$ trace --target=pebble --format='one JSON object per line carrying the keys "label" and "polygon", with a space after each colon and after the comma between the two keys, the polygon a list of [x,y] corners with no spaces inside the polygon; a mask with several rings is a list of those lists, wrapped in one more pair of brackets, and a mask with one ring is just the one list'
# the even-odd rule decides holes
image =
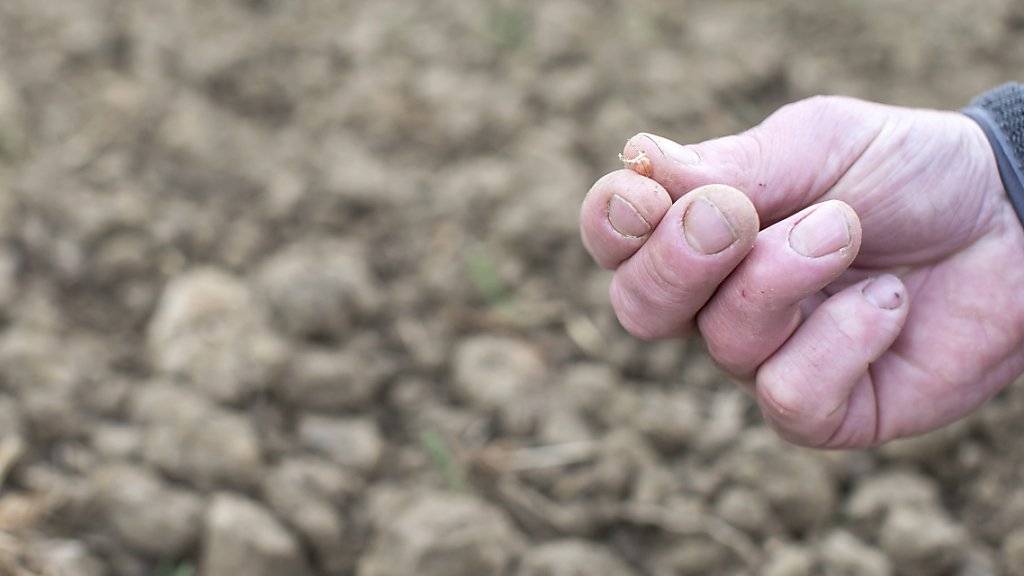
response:
{"label": "pebble", "polygon": [[375,422],[368,418],[338,418],[316,415],[304,415],[299,420],[297,433],[300,441],[304,446],[325,456],[337,464],[350,469],[365,473],[372,472],[377,466],[383,452],[384,444]]}
{"label": "pebble", "polygon": [[403,505],[391,504],[388,508],[397,508],[392,515],[386,516],[367,553],[362,557],[356,576],[475,576],[505,573],[513,559],[524,550],[524,540],[503,511],[473,496],[443,492],[428,492],[413,497]]}
{"label": "pebble", "polygon": [[143,428],[142,451],[144,459],[177,479],[205,489],[221,486],[251,487],[257,484],[262,474],[263,458],[259,437],[251,420],[239,413],[217,406],[204,397],[186,388],[157,382],[141,388],[133,397],[130,410],[133,421]]}
{"label": "pebble", "polygon": [[960,563],[966,553],[966,534],[962,527],[952,522],[945,513],[936,508],[919,508],[907,506],[900,506],[891,511],[881,528],[879,539],[881,546],[898,570],[903,573],[922,574],[940,574],[952,569]]}
{"label": "pebble", "polygon": [[773,515],[770,506],[764,497],[757,491],[741,486],[733,486],[724,490],[715,504],[715,511],[717,515],[734,526],[754,534],[764,534],[771,528]]}
{"label": "pebble", "polygon": [[897,470],[866,477],[856,485],[846,505],[846,513],[855,520],[881,520],[889,511],[898,506],[931,507],[939,504],[939,488],[933,480],[912,471]]}
{"label": "pebble", "polygon": [[327,461],[308,457],[291,457],[275,467],[263,482],[263,495],[270,509],[298,533],[311,547],[316,554],[317,563],[323,571],[333,574],[350,572],[353,568],[354,558],[358,555],[340,508],[361,491],[363,482]]}
{"label": "pebble", "polygon": [[638,573],[604,546],[582,540],[570,539],[550,542],[531,548],[524,556],[515,575],[520,576],[634,576]]}
{"label": "pebble", "polygon": [[826,574],[836,574],[846,576],[890,576],[894,571],[888,558],[880,551],[867,545],[852,534],[843,530],[835,530],[826,537],[822,542],[819,549],[819,559]]}
{"label": "pebble", "polygon": [[281,368],[286,353],[283,343],[270,331],[263,312],[247,286],[239,279],[218,269],[202,268],[181,274],[167,284],[148,328],[148,345],[156,368],[164,375],[186,381],[202,393],[219,402],[237,403],[265,390]]}
{"label": "pebble", "polygon": [[201,554],[199,573],[205,576],[306,576],[312,573],[301,547],[295,537],[268,511],[257,503],[244,497],[229,493],[221,493],[214,496],[206,515],[204,544]]}
{"label": "pebble", "polygon": [[365,338],[356,340],[344,348],[328,347],[312,347],[296,353],[278,387],[283,398],[292,405],[302,409],[333,411],[360,408],[372,401],[393,372],[392,362],[380,352],[382,348],[378,340]]}
{"label": "pebble", "polygon": [[762,576],[812,576],[814,567],[814,558],[810,551],[800,545],[785,544],[771,547],[762,572]]}
{"label": "pebble", "polygon": [[261,266],[255,280],[259,294],[268,302],[275,323],[287,333],[299,339],[339,339],[349,334],[356,322],[375,313],[382,305],[381,290],[368,264],[365,252],[356,244],[334,239],[314,239],[301,241],[285,247],[274,254]]}
{"label": "pebble", "polygon": [[1003,540],[1001,550],[1003,563],[1007,569],[1007,573],[1011,576],[1024,576],[1024,527],[1015,530],[1006,535],[1005,539]]}
{"label": "pebble", "polygon": [[503,336],[477,335],[466,339],[459,343],[454,353],[453,366],[453,384],[457,393],[465,400],[477,407],[487,409],[498,409],[521,401],[544,389],[546,368],[542,358],[535,348],[522,340]]}
{"label": "pebble", "polygon": [[90,478],[106,520],[122,541],[135,551],[159,558],[174,559],[191,548],[199,536],[204,505],[202,498],[191,492],[170,486],[149,470],[145,468],[124,464],[113,464],[97,469]]}
{"label": "pebble", "polygon": [[53,539],[40,542],[33,544],[28,554],[41,574],[56,576],[105,576],[109,573],[102,561],[95,555],[81,542],[73,540]]}
{"label": "pebble", "polygon": [[755,428],[744,435],[738,447],[729,453],[724,463],[725,474],[736,482],[764,495],[774,512],[785,527],[797,532],[809,530],[826,522],[831,518],[837,502],[836,483],[822,457],[813,451],[798,448],[785,444],[769,431]]}

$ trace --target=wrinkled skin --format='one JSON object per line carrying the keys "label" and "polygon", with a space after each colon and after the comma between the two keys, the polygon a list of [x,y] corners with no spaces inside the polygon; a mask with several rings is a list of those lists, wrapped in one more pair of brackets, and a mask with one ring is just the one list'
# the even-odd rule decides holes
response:
{"label": "wrinkled skin", "polygon": [[645,339],[676,338],[698,329],[714,359],[754,393],[768,422],[785,438],[797,444],[833,448],[865,447],[935,429],[968,414],[1024,371],[1024,230],[1004,192],[991,149],[978,125],[958,113],[897,108],[837,97],[818,97],[788,105],[748,132],[687,146],[642,133],[628,140],[623,154],[650,177],[623,169],[605,176],[589,191],[581,212],[581,231],[585,245],[598,263],[615,271],[609,295],[620,322],[634,335]]}

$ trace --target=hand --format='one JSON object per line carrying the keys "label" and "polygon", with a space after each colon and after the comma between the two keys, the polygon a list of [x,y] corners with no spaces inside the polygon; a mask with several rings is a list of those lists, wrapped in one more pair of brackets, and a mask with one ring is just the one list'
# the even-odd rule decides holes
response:
{"label": "hand", "polygon": [[962,114],[891,107],[840,97],[817,97],[784,107],[755,128],[740,134],[686,146],[645,133],[628,140],[623,154],[633,169],[609,173],[593,186],[583,204],[580,223],[584,244],[598,263],[615,271],[609,294],[618,319],[629,332],[643,339],[682,337],[696,327],[715,360],[728,372],[747,381],[769,423],[791,442],[818,447],[864,447],[937,428],[968,414],[1024,370],[1024,229],[1006,198],[989,144],[979,126]]}

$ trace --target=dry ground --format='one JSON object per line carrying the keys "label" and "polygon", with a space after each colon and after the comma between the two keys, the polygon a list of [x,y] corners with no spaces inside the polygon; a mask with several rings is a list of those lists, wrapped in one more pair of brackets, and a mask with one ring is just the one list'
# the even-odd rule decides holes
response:
{"label": "dry ground", "polygon": [[604,299],[608,277],[589,262],[577,240],[576,209],[591,181],[614,166],[623,139],[642,129],[692,141],[745,128],[785,102],[818,93],[840,93],[907,105],[954,108],[1024,69],[1024,10],[1016,0],[769,2],[746,0],[668,2],[460,0],[2,0],[0,18],[0,575],[354,574],[359,576],[764,574],[768,575],[1024,574],[1024,389],[1013,387],[966,423],[871,453],[817,454],[784,446],[763,428],[749,400],[716,372],[694,343],[639,344],[619,330]]}

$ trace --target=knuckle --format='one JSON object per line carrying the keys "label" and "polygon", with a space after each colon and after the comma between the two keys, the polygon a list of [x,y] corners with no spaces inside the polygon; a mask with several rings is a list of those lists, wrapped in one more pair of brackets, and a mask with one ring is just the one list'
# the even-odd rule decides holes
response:
{"label": "knuckle", "polygon": [[820,94],[799,100],[787,106],[795,113],[808,114],[818,114],[823,113],[833,108],[843,100],[843,98],[835,95],[822,95]]}
{"label": "knuckle", "polygon": [[703,280],[695,276],[679,258],[678,248],[670,243],[654,242],[647,244],[644,251],[638,254],[632,271],[638,279],[637,283],[644,287],[643,299],[652,307],[665,310],[679,309],[688,305],[693,299]]}
{"label": "knuckle", "polygon": [[665,336],[663,328],[649,319],[650,314],[644,313],[644,307],[633,292],[623,286],[617,275],[613,280],[609,289],[609,295],[613,310],[621,326],[632,336],[643,341],[653,341]]}
{"label": "knuckle", "polygon": [[723,335],[721,331],[712,329],[702,326],[701,331],[708,353],[715,363],[724,371],[732,376],[742,378],[749,377],[752,371],[749,360],[744,352],[744,347],[733,338],[728,335]]}
{"label": "knuckle", "polygon": [[682,272],[681,267],[656,264],[645,265],[645,274],[650,280],[651,296],[657,301],[669,305],[684,302],[693,288],[689,285],[693,282],[692,277]]}
{"label": "knuckle", "polygon": [[813,401],[802,394],[783,377],[770,369],[763,368],[758,374],[756,380],[756,386],[757,398],[763,413],[773,425],[786,430],[790,430],[798,423],[807,424],[814,416],[814,410]]}
{"label": "knuckle", "polygon": [[849,98],[833,95],[817,95],[792,102],[781,107],[773,113],[763,122],[762,126],[770,126],[776,124],[791,124],[818,118],[832,113],[849,102]]}
{"label": "knuckle", "polygon": [[616,316],[621,326],[632,336],[642,341],[649,342],[656,340],[662,336],[650,324],[639,320],[636,315],[621,308],[615,308]]}
{"label": "knuckle", "polygon": [[773,372],[771,368],[765,367],[758,372],[755,385],[758,403],[767,422],[782,438],[796,445],[813,448],[837,448],[861,446],[867,442],[860,430],[852,429],[848,435],[839,435],[842,419],[837,422],[827,414],[822,412],[822,407],[816,399],[800,391],[781,375]]}
{"label": "knuckle", "polygon": [[821,448],[832,449],[860,449],[873,447],[876,445],[875,432],[872,427],[842,427],[825,443],[820,446]]}

